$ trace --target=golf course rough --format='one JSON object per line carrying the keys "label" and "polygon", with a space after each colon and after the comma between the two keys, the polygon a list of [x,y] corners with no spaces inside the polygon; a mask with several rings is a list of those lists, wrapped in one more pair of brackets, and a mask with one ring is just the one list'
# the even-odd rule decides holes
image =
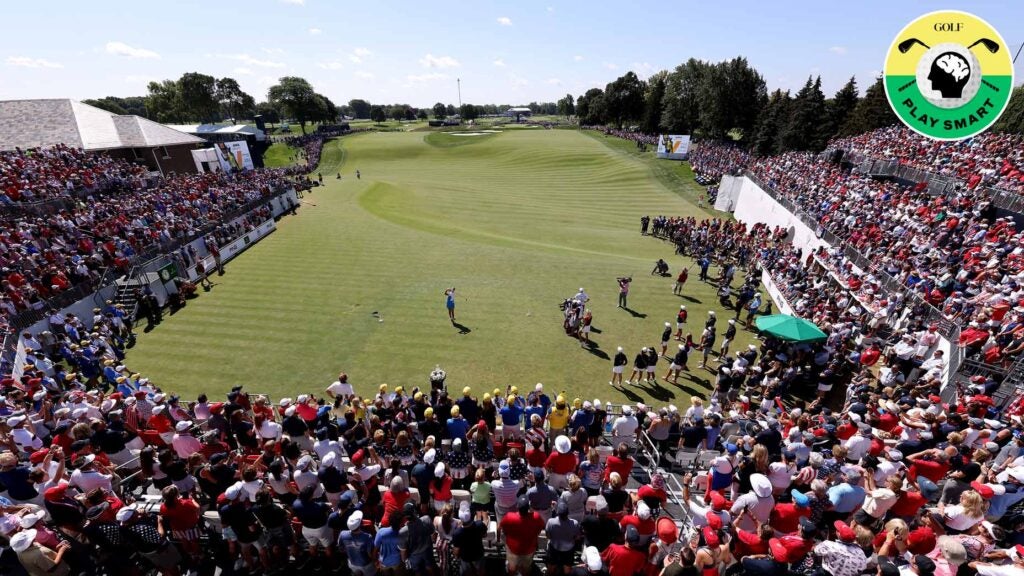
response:
{"label": "golf course rough", "polygon": [[[649,274],[656,259],[665,258],[673,275],[693,261],[674,255],[669,243],[639,234],[641,215],[710,216],[683,198],[697,193],[670,189],[656,178],[653,154],[639,156],[606,139],[571,130],[513,130],[471,138],[416,132],[367,133],[334,140],[325,146],[319,170],[332,176],[304,198],[297,215],[280,219],[277,231],[229,263],[216,285],[138,340],[126,363],[159,386],[191,398],[203,391],[216,399],[236,385],[277,398],[322,390],[344,370],[360,394],[371,395],[380,383],[426,388],[430,371],[439,363],[448,373],[448,384],[454,391],[469,385],[477,396],[514,384],[525,390],[542,381],[550,395],[565,391],[570,398],[673,403],[688,407],[690,395],[706,393],[713,372],[697,369],[699,354],[690,355],[690,376],[683,375],[678,384],[641,385],[622,390],[609,387],[610,357],[622,345],[631,358],[643,346],[658,346],[664,322],[673,321],[681,303],[699,320],[710,306],[722,313],[712,286],[698,282],[692,270],[682,298],[672,294],[673,279]],[[591,295],[597,348],[588,351],[564,333],[559,303],[582,287]],[[634,277],[629,301],[632,312],[617,308],[617,275]],[[443,290],[456,286],[456,326],[447,319]],[[750,333],[741,331],[733,350],[752,342]],[[658,364],[658,376],[665,375],[667,360]],[[699,337],[700,322],[689,330]]]}

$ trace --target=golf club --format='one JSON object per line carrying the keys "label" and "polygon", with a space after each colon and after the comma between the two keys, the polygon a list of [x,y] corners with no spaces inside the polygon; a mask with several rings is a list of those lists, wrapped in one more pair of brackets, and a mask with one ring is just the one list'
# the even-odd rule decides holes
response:
{"label": "golf club", "polygon": [[910,38],[906,40],[899,43],[897,47],[900,53],[904,54],[908,52],[915,44],[919,44],[928,50],[931,47],[916,38]]}
{"label": "golf club", "polygon": [[998,52],[1000,48],[999,44],[994,41],[987,38],[981,38],[966,48],[969,50],[978,44],[982,44],[990,53],[994,54]]}

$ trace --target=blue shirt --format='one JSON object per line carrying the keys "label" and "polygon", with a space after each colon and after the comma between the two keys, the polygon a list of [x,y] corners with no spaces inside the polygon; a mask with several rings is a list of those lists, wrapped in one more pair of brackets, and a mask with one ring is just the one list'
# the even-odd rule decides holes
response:
{"label": "blue shirt", "polygon": [[377,534],[374,540],[374,546],[379,550],[379,559],[382,566],[388,568],[393,568],[399,566],[402,562],[399,547],[402,539],[398,531],[389,526],[381,529]]}
{"label": "blue shirt", "polygon": [[[1019,490],[1010,486],[1005,494],[995,496],[989,500],[989,507],[986,513],[986,518],[993,518],[998,520],[1004,516],[1007,510],[1014,505],[1024,499],[1024,490]],[[1013,489],[1012,493],[1009,489]]]}
{"label": "blue shirt", "polygon": [[842,483],[830,488],[827,493],[829,500],[832,504],[835,512],[847,514],[851,513],[862,505],[865,498],[866,492],[864,488],[846,483]]}
{"label": "blue shirt", "polygon": [[372,563],[371,557],[373,548],[373,538],[368,534],[361,531],[354,534],[349,530],[345,530],[341,532],[339,539],[339,545],[344,547],[350,563],[354,566],[366,566]]}
{"label": "blue shirt", "polygon": [[465,442],[467,433],[469,426],[468,422],[462,418],[451,418],[447,420],[447,429],[449,438],[453,439],[460,438]]}
{"label": "blue shirt", "polygon": [[513,405],[502,408],[500,412],[503,425],[516,426],[520,424],[520,420],[524,410],[517,405],[513,404]]}

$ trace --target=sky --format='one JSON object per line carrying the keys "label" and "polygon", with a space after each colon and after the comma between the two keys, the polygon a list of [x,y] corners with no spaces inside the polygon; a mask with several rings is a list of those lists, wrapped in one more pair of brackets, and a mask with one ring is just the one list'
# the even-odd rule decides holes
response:
{"label": "sky", "polygon": [[[1024,40],[1024,0],[939,2],[920,0],[866,0],[855,2],[758,1],[534,0],[413,1],[249,0],[245,3],[174,0],[167,2],[62,1],[11,2],[4,7],[5,20],[0,40],[0,99],[65,98],[144,95],[149,81],[175,78],[192,71],[234,79],[260,102],[279,77],[293,74],[308,79],[316,90],[339,104],[358,97],[372,102],[431,106],[435,101],[458,104],[457,79],[461,79],[461,102],[517,105],[535,101],[552,101],[604,85],[631,69],[644,79],[658,70],[670,69],[692,57],[716,61],[744,55],[763,75],[769,88],[798,89],[809,75],[820,75],[828,96],[854,75],[862,91],[880,73],[888,46],[904,25],[925,12],[950,8],[971,11],[993,25],[1015,52]],[[1016,62],[1016,84],[1024,80],[1024,54]]]}

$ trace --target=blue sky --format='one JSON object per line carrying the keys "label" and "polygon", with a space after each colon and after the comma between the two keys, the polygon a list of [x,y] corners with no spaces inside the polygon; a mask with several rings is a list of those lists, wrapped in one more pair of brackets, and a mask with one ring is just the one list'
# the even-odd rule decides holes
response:
{"label": "blue sky", "polygon": [[[862,89],[880,72],[889,42],[909,20],[928,11],[951,8],[970,10],[994,25],[1015,51],[1024,39],[1024,1],[933,2],[900,0],[845,2],[692,1],[524,0],[515,2],[438,0],[433,2],[293,0],[118,2],[87,2],[18,2],[5,5],[3,33],[0,37],[0,99],[145,95],[148,81],[175,78],[188,70],[236,78],[259,102],[279,76],[298,75],[309,79],[316,89],[339,103],[355,98],[384,103],[403,102],[418,106],[456,102],[456,78],[461,78],[463,102],[516,104],[554,99],[605,84],[630,69],[645,77],[660,69],[669,69],[691,57],[718,60],[743,55],[763,74],[770,88],[798,88],[809,74],[821,74],[827,94],[835,91],[853,74]],[[1024,80],[1024,55],[1016,65],[1017,84]]]}

